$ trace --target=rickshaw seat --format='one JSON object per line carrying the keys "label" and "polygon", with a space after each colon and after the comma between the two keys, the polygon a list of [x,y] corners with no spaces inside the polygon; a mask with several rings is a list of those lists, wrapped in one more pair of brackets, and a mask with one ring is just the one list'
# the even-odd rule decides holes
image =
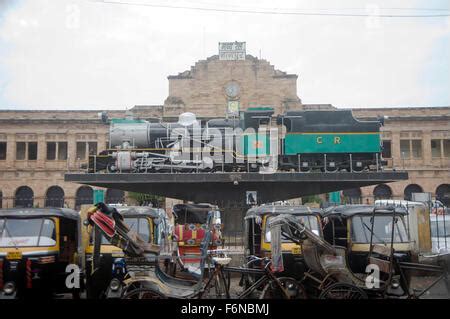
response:
{"label": "rickshaw seat", "polygon": [[137,281],[142,283],[149,288],[157,290],[165,296],[171,298],[190,298],[194,296],[197,292],[196,288],[196,284],[189,281],[171,277],[161,271],[157,267],[155,272],[147,272],[147,273],[138,275],[131,280],[133,281]]}
{"label": "rickshaw seat", "polygon": [[319,249],[317,245],[308,239],[302,243],[303,254],[305,262],[310,269],[324,277],[329,276],[340,282],[350,283],[359,286],[364,286],[364,279],[360,278],[353,273],[348,265],[346,249],[345,247],[337,246],[333,246],[334,254],[329,253],[323,249]]}
{"label": "rickshaw seat", "polygon": [[378,267],[380,271],[385,273],[389,273],[391,268],[391,264],[389,261],[374,257],[369,257],[369,263],[378,266]]}
{"label": "rickshaw seat", "polygon": [[336,250],[336,255],[334,256],[324,253],[320,256],[320,260],[326,272],[338,281],[353,284],[360,287],[365,287],[365,280],[355,275],[348,264],[347,251],[346,247],[338,246],[334,246],[335,252]]}
{"label": "rickshaw seat", "polygon": [[373,244],[372,247],[372,251],[378,254],[388,257],[390,257],[391,253],[391,249],[388,247],[383,245],[377,244]]}
{"label": "rickshaw seat", "polygon": [[229,257],[212,257],[212,259],[213,263],[218,264],[223,266],[228,265],[231,261],[232,259]]}

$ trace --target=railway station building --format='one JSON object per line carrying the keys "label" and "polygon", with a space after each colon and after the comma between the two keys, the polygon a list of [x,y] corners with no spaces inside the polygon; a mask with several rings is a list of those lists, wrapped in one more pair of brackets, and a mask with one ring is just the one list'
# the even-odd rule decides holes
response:
{"label": "railway station building", "polygon": [[[234,57],[215,55],[195,63],[192,67],[177,74],[168,76],[168,96],[161,105],[137,105],[128,110],[109,110],[107,105],[104,109],[84,111],[78,110],[53,111],[49,110],[0,110],[0,208],[23,206],[28,207],[63,206],[74,208],[93,201],[93,188],[63,181],[65,172],[79,172],[81,164],[86,163],[88,156],[107,148],[109,127],[100,120],[98,113],[106,110],[109,118],[124,117],[129,114],[142,119],[161,118],[174,121],[182,112],[194,112],[199,119],[222,117],[232,110],[241,110],[256,106],[269,106],[274,108],[276,115],[288,110],[334,109],[333,105],[313,104],[303,104],[298,96],[297,75],[278,70],[266,60],[244,53]],[[382,131],[384,146],[383,156],[388,162],[386,170],[406,170],[409,174],[409,180],[342,191],[342,197],[346,202],[361,203],[371,203],[377,198],[410,199],[413,192],[430,192],[433,196],[450,205],[450,106],[362,108],[351,109],[355,118],[364,120],[387,116]],[[127,193],[109,188],[106,192],[106,201],[111,203],[127,200]]]}

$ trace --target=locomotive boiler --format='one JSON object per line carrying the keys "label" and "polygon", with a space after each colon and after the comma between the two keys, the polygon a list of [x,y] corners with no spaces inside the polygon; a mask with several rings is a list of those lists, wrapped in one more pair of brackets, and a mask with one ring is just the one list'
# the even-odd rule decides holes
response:
{"label": "locomotive boiler", "polygon": [[289,111],[275,117],[271,108],[257,107],[240,112],[238,117],[219,118],[201,121],[192,113],[181,113],[177,122],[152,122],[128,117],[124,119],[112,119],[109,124],[109,148],[94,156],[90,156],[88,166],[89,172],[102,172],[115,173],[126,172],[141,173],[164,172],[212,172],[297,171],[301,172],[320,171],[324,172],[380,170],[385,162],[381,156],[382,146],[380,136],[381,121],[360,121],[354,118],[350,110]]}

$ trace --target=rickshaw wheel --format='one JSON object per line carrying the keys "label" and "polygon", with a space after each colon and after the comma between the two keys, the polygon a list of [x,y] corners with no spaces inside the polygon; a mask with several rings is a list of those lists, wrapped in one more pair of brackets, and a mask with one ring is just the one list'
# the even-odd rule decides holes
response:
{"label": "rickshaw wheel", "polygon": [[338,283],[333,284],[329,286],[319,295],[319,299],[368,299],[367,294],[360,288],[352,284],[344,283]]}
{"label": "rickshaw wheel", "polygon": [[[306,291],[302,284],[296,280],[292,278],[286,277],[279,277],[278,280],[289,295],[289,299],[307,299]],[[264,287],[260,295],[259,299],[286,299],[285,294],[281,291],[279,286],[274,282],[268,282]]]}
{"label": "rickshaw wheel", "polygon": [[126,294],[122,296],[122,299],[167,299],[165,298],[167,297],[162,294],[151,289],[145,288],[138,288],[126,293]]}

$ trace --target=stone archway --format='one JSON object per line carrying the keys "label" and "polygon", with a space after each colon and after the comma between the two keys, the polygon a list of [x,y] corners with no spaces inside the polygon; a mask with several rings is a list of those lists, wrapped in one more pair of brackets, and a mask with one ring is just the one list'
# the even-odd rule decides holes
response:
{"label": "stone archway", "polygon": [[450,206],[450,184],[442,184],[437,187],[435,192],[436,196],[436,199],[440,201],[445,205],[448,207]]}
{"label": "stone archway", "polygon": [[419,193],[423,192],[423,190],[421,186],[417,184],[411,184],[407,186],[406,186],[404,190],[404,199],[408,201],[411,201],[412,199],[412,194],[415,193]]}
{"label": "stone archway", "polygon": [[391,199],[392,197],[392,191],[390,187],[385,184],[379,184],[374,188],[373,193],[375,200],[380,199]]}
{"label": "stone archway", "polygon": [[343,190],[343,194],[345,202],[349,204],[361,204],[362,198],[362,193],[360,188],[351,188],[353,189],[349,189]]}
{"label": "stone archway", "polygon": [[21,186],[16,190],[14,200],[14,207],[22,207],[29,208],[33,207],[34,203],[34,193],[32,189],[30,187],[26,186]]}
{"label": "stone archway", "polygon": [[105,202],[108,204],[123,203],[125,198],[125,192],[121,190],[115,189],[107,189],[105,198]]}
{"label": "stone archway", "polygon": [[82,204],[93,204],[93,189],[89,186],[82,186],[77,190],[76,194],[75,205],[75,209],[78,210]]}
{"label": "stone archway", "polygon": [[46,193],[45,202],[45,207],[64,207],[64,198],[65,194],[63,189],[61,187],[57,186],[52,186],[50,187],[49,187]]}

